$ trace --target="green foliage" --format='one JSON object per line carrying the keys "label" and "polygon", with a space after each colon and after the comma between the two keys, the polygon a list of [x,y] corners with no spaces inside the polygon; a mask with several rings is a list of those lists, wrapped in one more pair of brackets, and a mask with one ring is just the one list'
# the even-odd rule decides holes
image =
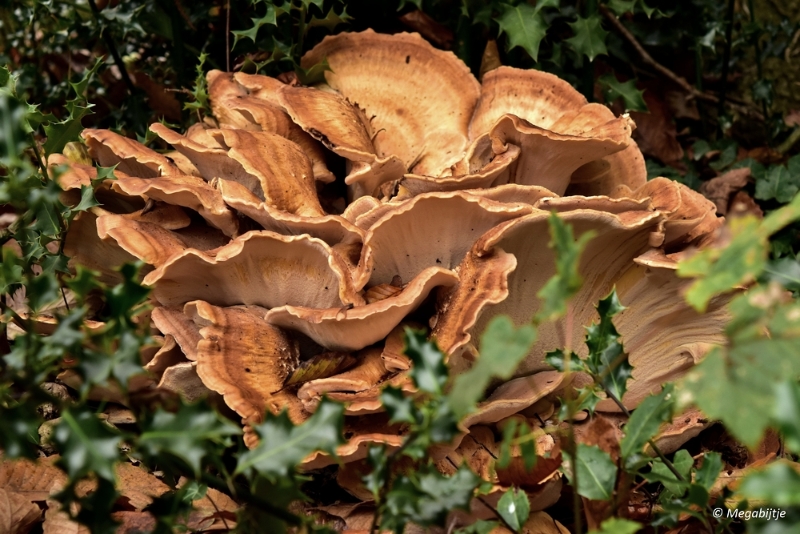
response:
{"label": "green foliage", "polygon": [[569,462],[569,468],[564,471],[572,484],[577,472],[577,493],[586,498],[596,500],[611,500],[617,476],[617,467],[608,454],[597,447],[578,443],[575,460],[569,453],[565,452]]}
{"label": "green foliage", "polygon": [[608,32],[603,29],[601,23],[601,18],[596,15],[587,18],[579,17],[576,21],[569,24],[574,34],[573,38],[565,39],[577,53],[585,55],[590,61],[594,61],[595,57],[599,55],[608,53],[605,42]]}
{"label": "green foliage", "polygon": [[644,399],[634,411],[624,428],[625,435],[620,444],[620,453],[623,459],[628,459],[639,453],[648,441],[655,435],[662,423],[670,421],[672,416],[674,400],[672,386],[668,385],[657,395],[652,395]]}
{"label": "green foliage", "polygon": [[503,494],[499,500],[497,506],[497,511],[506,523],[514,529],[519,531],[528,519],[530,512],[530,503],[527,495],[525,491],[521,490],[516,491],[512,488]]}
{"label": "green foliage", "polygon": [[511,50],[517,47],[523,48],[534,61],[538,61],[539,46],[547,31],[547,26],[540,11],[544,7],[554,7],[558,4],[557,0],[537,2],[536,6],[524,3],[515,6],[503,4],[501,14],[496,20],[499,26],[500,32],[507,34],[508,49]]}
{"label": "green foliage", "polygon": [[647,112],[648,109],[643,97],[643,91],[636,88],[635,80],[630,80],[623,82],[619,82],[613,74],[605,74],[599,78],[599,82],[606,90],[606,97],[609,102],[613,102],[621,97],[625,111],[634,111]]}
{"label": "green foliage", "polygon": [[756,182],[755,198],[766,201],[773,199],[781,203],[787,203],[791,201],[800,190],[800,156],[796,156],[788,160],[787,165],[776,165],[771,167],[766,171],[765,175]]}
{"label": "green foliage", "polygon": [[192,101],[184,103],[184,109],[199,113],[210,114],[210,108],[208,90],[204,66],[208,58],[207,53],[201,53],[198,58],[198,63],[196,69],[197,74],[195,80],[194,87],[191,92]]}
{"label": "green foliage", "polygon": [[638,523],[630,520],[618,518],[612,518],[604,521],[601,525],[600,530],[592,530],[589,534],[634,534],[640,531],[642,526]]}

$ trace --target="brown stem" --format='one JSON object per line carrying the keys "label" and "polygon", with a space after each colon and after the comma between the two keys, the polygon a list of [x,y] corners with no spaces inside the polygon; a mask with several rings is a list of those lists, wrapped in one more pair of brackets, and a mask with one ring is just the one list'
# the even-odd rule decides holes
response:
{"label": "brown stem", "polygon": [[230,0],[227,0],[226,5],[226,72],[230,72],[230,56],[231,52],[230,43],[230,23],[231,17],[230,4]]}

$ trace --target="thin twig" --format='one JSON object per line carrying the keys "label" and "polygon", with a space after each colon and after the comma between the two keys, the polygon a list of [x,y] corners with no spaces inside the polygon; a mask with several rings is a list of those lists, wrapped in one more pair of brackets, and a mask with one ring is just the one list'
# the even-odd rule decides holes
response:
{"label": "thin twig", "polygon": [[612,25],[628,42],[637,52],[643,62],[664,76],[671,80],[695,98],[715,103],[718,103],[720,99],[714,95],[699,91],[684,78],[678,75],[656,61],[653,58],[644,48],[633,35],[609,9],[601,5],[599,8],[600,12],[607,18]]}
{"label": "thin twig", "polygon": [[135,94],[136,88],[119,53],[109,32],[104,30],[100,22],[99,13],[95,0],[88,0],[93,14],[99,30],[112,57],[128,90],[131,95]]}
{"label": "thin twig", "polygon": [[231,52],[230,43],[230,23],[231,15],[230,4],[230,0],[227,0],[226,5],[226,72],[230,72],[230,56]]}

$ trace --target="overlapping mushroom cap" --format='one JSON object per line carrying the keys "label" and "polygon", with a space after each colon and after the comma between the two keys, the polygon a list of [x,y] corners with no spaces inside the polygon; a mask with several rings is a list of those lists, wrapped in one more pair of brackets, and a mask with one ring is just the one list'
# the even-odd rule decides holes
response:
{"label": "overlapping mushroom cap", "polygon": [[[594,304],[615,286],[626,309],[616,320],[635,371],[623,402],[630,407],[696,362],[711,344],[722,340],[723,300],[713,302],[707,314],[697,315],[681,299],[684,282],[676,277],[674,254],[711,241],[720,223],[713,204],[684,186],[662,178],[647,182],[642,155],[630,137],[633,121],[587,101],[567,83],[549,74],[502,67],[488,73],[480,84],[452,53],[436,50],[416,34],[382,35],[370,31],[328,37],[303,58],[307,68],[325,58],[331,67],[320,87],[300,87],[262,76],[213,72],[207,76],[213,117],[181,134],[156,123],[150,129],[175,151],[163,154],[107,131],[87,130],[84,135],[91,156],[101,166],[117,165],[117,179],[97,192],[102,205],[79,217],[70,229],[65,252],[112,278],[117,264],[137,257],[149,265],[143,281],[153,288],[153,325],[164,337],[164,345],[147,366],[161,384],[191,397],[214,392],[250,426],[267,412],[287,409],[295,422],[313,413],[323,394],[347,403],[349,441],[338,453],[346,463],[362,460],[370,443],[400,444],[403,428],[388,422],[378,398],[386,383],[413,393],[402,345],[403,326],[426,327],[448,356],[452,374],[461,372],[479,357],[473,341],[493,315],[508,314],[518,325],[529,321],[539,308],[536,294],[555,271],[546,218],[555,210],[577,233],[595,232],[579,265],[585,283],[573,303],[573,331],[561,322],[541,324],[538,340],[513,379],[486,392],[486,400],[461,425],[472,441],[439,452],[442,458],[462,456],[475,440],[493,441],[488,428],[513,416],[546,420],[553,412],[554,395],[568,384],[544,364],[544,354],[570,339],[572,347],[581,347],[581,328],[595,318]],[[67,198],[93,178],[94,169],[53,156]],[[544,496],[552,497],[561,481],[554,467],[534,482]],[[334,462],[317,454],[306,463],[310,469]],[[329,185],[335,178],[346,184],[347,194]],[[542,443],[543,454],[551,455],[553,443]],[[340,177],[331,169],[346,168]]]}

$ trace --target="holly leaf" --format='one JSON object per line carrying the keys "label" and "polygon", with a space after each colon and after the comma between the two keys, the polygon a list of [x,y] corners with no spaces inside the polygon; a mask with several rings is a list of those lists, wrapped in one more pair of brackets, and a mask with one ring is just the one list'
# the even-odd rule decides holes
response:
{"label": "holly leaf", "polygon": [[88,108],[83,108],[83,112],[79,113],[77,117],[56,123],[45,125],[44,130],[47,139],[43,145],[46,157],[54,153],[60,153],[67,143],[78,140],[83,129],[81,118],[88,113]]}
{"label": "holly leaf", "polygon": [[418,389],[425,392],[438,395],[442,393],[445,384],[448,378],[448,371],[444,361],[444,355],[434,342],[428,340],[424,332],[405,328],[405,354],[412,360],[413,365],[410,371],[410,375]]}
{"label": "holly leaf", "polygon": [[507,379],[511,376],[521,361],[529,352],[537,336],[536,329],[530,325],[523,325],[517,328],[508,316],[497,316],[491,320],[481,337],[480,348],[480,356],[469,370],[457,376],[448,395],[449,404],[459,419],[474,409],[476,403],[482,397],[487,386],[493,378]]}
{"label": "holly leaf", "polygon": [[601,54],[607,54],[605,42],[608,32],[602,28],[601,18],[596,14],[587,18],[580,17],[574,22],[569,23],[574,35],[574,36],[565,40],[579,54],[583,54],[587,56],[589,61],[593,61],[595,57]]}
{"label": "holly leaf", "polygon": [[256,472],[273,481],[278,478],[287,477],[305,457],[316,451],[322,451],[334,455],[337,446],[343,443],[342,433],[344,406],[323,399],[314,414],[301,425],[296,426],[290,421],[286,410],[275,416],[268,413],[264,422],[253,427],[260,439],[259,446],[240,455],[236,468],[236,474],[251,472]]}
{"label": "holly leaf", "polygon": [[662,423],[667,422],[671,420],[674,402],[672,385],[668,383],[658,395],[652,395],[645,398],[633,412],[624,429],[625,435],[620,444],[620,454],[624,460],[641,451],[645,444],[655,435]]}
{"label": "holly leaf", "polygon": [[497,511],[507,524],[517,531],[521,530],[523,526],[528,519],[530,512],[530,503],[527,495],[524,490],[511,488],[501,496],[497,504]]}
{"label": "holly leaf", "polygon": [[616,479],[617,468],[609,455],[597,447],[583,444],[577,444],[577,461],[569,453],[565,453],[570,465],[566,473],[571,482],[574,486],[574,473],[577,472],[577,490],[580,495],[588,499],[606,501],[611,499]]}
{"label": "holly leaf", "polygon": [[413,399],[404,395],[401,389],[388,386],[381,392],[381,402],[390,418],[390,423],[397,423],[401,422],[412,423],[416,421],[414,404]]}
{"label": "holly leaf", "polygon": [[272,2],[263,2],[266,6],[266,11],[265,15],[261,17],[251,18],[253,26],[246,30],[238,30],[230,32],[234,35],[234,43],[232,48],[235,48],[240,39],[249,39],[254,43],[256,43],[258,31],[264,26],[273,26],[277,27],[277,19],[280,14],[287,11],[280,7],[276,7]]}
{"label": "holly leaf", "polygon": [[625,519],[617,518],[611,518],[604,521],[600,526],[600,530],[593,530],[588,534],[633,534],[641,530],[642,525],[636,522]]}
{"label": "holly leaf", "polygon": [[583,281],[578,269],[580,256],[588,243],[596,235],[591,231],[585,232],[576,240],[571,226],[563,221],[554,211],[548,220],[551,239],[548,246],[555,252],[556,273],[541,289],[536,295],[542,300],[542,305],[536,315],[536,320],[540,322],[553,320],[563,315],[566,311],[567,302],[580,288]]}
{"label": "holly leaf", "polygon": [[792,173],[786,166],[780,165],[775,165],[768,169],[764,177],[756,182],[755,198],[761,200],[769,200],[774,199],[781,203],[788,203],[800,190],[800,172]]}
{"label": "holly leaf", "polygon": [[625,309],[619,301],[615,289],[597,304],[597,309],[600,321],[587,328],[586,344],[589,349],[589,354],[586,360],[587,366],[595,377],[600,377],[600,382],[606,391],[610,393],[619,400],[621,400],[627,388],[627,381],[631,376],[633,370],[620,340],[620,336],[613,323],[612,317]]}
{"label": "holly leaf", "polygon": [[606,87],[606,97],[608,102],[612,102],[618,98],[622,98],[625,110],[632,111],[648,112],[647,106],[643,98],[643,91],[636,89],[635,80],[629,80],[625,82],[619,82],[613,74],[608,73],[600,77],[598,80],[600,84]]}
{"label": "holly leaf", "polygon": [[122,439],[121,435],[108,425],[102,423],[96,414],[86,409],[73,409],[67,408],[62,411],[60,423],[53,428],[52,441],[56,444],[61,456],[57,463],[64,469],[71,479],[79,479],[91,473],[95,473],[98,477],[111,481],[117,480],[114,466],[120,456],[119,446]]}
{"label": "holly leaf", "polygon": [[505,33],[507,37],[507,49],[511,50],[517,47],[523,48],[534,61],[538,61],[539,46],[549,27],[539,12],[541,8],[540,6],[535,7],[525,3],[515,6],[501,4],[502,14],[494,20],[499,24],[500,35]]}
{"label": "holly leaf", "polygon": [[638,0],[609,0],[607,4],[608,8],[612,10],[618,17],[624,14],[633,12],[636,4]]}
{"label": "holly leaf", "polygon": [[162,465],[170,458],[178,459],[190,467],[196,478],[200,476],[203,458],[217,454],[232,444],[231,436],[238,435],[242,432],[238,426],[223,418],[203,402],[191,405],[183,405],[174,413],[159,409],[141,422],[141,433],[137,441],[137,449],[148,457]]}
{"label": "holly leaf", "polygon": [[341,24],[347,24],[352,18],[346,11],[346,7],[343,9],[341,15],[336,13],[333,7],[331,7],[323,18],[319,18],[314,14],[308,24],[308,28],[315,27],[323,27],[330,31],[332,31]]}

